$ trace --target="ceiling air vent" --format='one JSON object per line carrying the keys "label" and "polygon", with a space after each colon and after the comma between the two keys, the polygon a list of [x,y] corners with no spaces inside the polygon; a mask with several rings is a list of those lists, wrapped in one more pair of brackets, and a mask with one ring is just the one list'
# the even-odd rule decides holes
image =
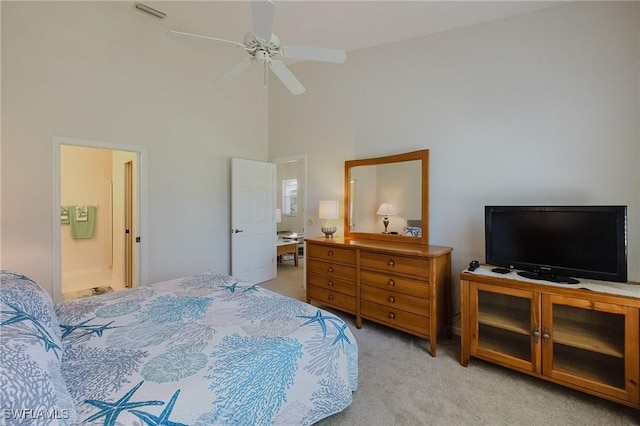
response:
{"label": "ceiling air vent", "polygon": [[153,8],[152,8],[141,3],[137,3],[135,6],[136,9],[147,14],[157,18],[160,19],[164,19],[166,16],[166,14]]}

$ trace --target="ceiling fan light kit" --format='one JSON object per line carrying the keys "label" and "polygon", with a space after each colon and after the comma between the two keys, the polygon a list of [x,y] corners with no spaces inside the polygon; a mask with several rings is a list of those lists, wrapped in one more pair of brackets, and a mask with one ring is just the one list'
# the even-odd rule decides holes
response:
{"label": "ceiling fan light kit", "polygon": [[310,60],[334,63],[344,63],[346,59],[346,51],[339,49],[334,49],[298,46],[280,46],[280,39],[272,33],[275,5],[272,1],[252,1],[253,31],[246,34],[242,43],[208,36],[178,31],[170,31],[170,33],[187,36],[207,39],[218,42],[234,45],[242,48],[249,54],[249,58],[237,63],[224,73],[217,81],[224,82],[231,80],[249,68],[254,62],[259,61],[264,63],[264,85],[267,86],[267,77],[269,68],[274,74],[292,94],[298,95],[304,92],[305,88],[283,62],[273,58],[279,55],[285,58],[304,60]]}

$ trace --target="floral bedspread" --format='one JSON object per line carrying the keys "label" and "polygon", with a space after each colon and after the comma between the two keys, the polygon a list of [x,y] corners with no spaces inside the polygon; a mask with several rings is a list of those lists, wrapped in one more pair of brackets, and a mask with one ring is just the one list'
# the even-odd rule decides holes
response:
{"label": "floral bedspread", "polygon": [[61,363],[62,376],[74,402],[78,422],[105,425],[127,424],[208,425],[214,424],[255,425],[308,425],[342,410],[352,402],[352,392],[357,389],[358,355],[357,343],[346,324],[336,315],[313,306],[227,276],[211,274],[195,276],[63,303],[56,306],[64,350]]}

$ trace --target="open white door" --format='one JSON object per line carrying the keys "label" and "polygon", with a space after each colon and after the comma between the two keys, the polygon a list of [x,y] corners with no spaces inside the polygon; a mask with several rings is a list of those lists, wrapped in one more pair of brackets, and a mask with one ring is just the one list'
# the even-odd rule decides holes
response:
{"label": "open white door", "polygon": [[253,283],[260,283],[276,277],[276,244],[275,201],[275,164],[271,163],[233,158],[231,170],[231,234],[231,274],[235,277]]}

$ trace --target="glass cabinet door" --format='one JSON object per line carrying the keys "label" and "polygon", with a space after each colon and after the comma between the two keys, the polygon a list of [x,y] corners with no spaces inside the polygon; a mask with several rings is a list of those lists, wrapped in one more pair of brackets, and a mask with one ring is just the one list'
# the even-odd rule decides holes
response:
{"label": "glass cabinet door", "polygon": [[475,325],[476,329],[471,331],[471,354],[478,357],[493,360],[510,367],[540,373],[539,347],[540,343],[539,298],[539,293],[485,285],[477,283],[471,283],[470,292],[470,304],[472,308],[470,323]]}
{"label": "glass cabinet door", "polygon": [[542,342],[543,368],[544,374],[557,379],[630,401],[638,402],[638,385],[632,377],[637,377],[639,367],[637,362],[638,340],[634,333],[638,334],[638,309],[617,305],[553,295],[543,295],[542,303],[543,319]]}

